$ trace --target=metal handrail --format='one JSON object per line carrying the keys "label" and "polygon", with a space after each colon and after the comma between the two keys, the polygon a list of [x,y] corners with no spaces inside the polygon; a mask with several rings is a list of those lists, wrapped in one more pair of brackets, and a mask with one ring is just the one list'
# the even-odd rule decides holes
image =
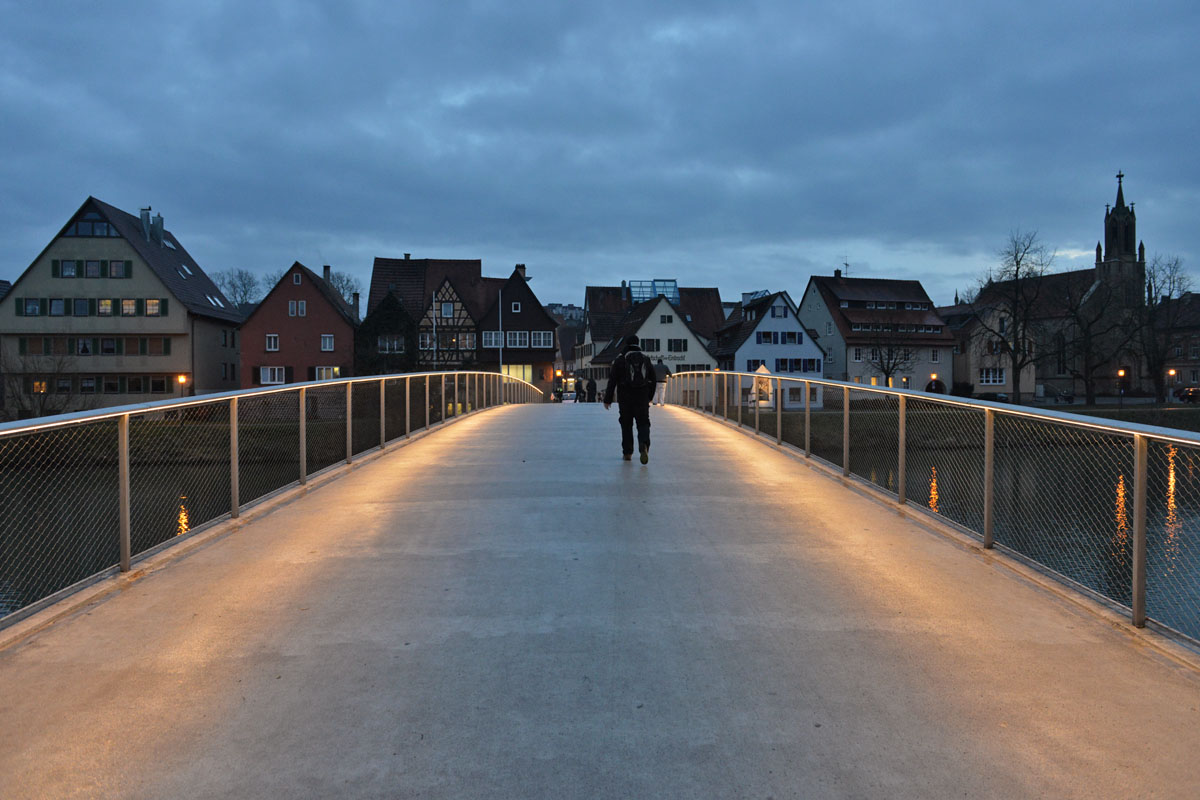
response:
{"label": "metal handrail", "polygon": [[[1200,460],[1200,434],[1165,427],[1126,422],[1104,421],[1073,413],[1013,406],[1009,404],[818,378],[804,378],[760,373],[715,370],[679,372],[668,377],[667,402],[723,417],[728,423],[742,428],[742,391],[749,380],[755,414],[752,421],[755,436],[772,435],[761,429],[757,388],[765,381],[774,397],[775,427],[772,437],[778,445],[784,445],[783,422],[785,414],[802,414],[798,404],[790,410],[783,391],[785,385],[803,385],[803,444],[789,441],[806,455],[840,468],[841,475],[861,479],[896,497],[899,506],[913,505],[907,494],[910,404],[919,401],[927,412],[938,407],[982,415],[982,442],[959,436],[960,431],[939,431],[939,437],[956,440],[945,453],[927,443],[922,453],[929,459],[941,458],[959,468],[973,449],[981,447],[981,486],[980,509],[965,509],[963,515],[977,511],[979,530],[964,521],[945,517],[931,500],[929,511],[980,538],[985,548],[992,548],[996,543],[997,522],[1009,522],[997,517],[996,420],[1007,419],[1006,426],[1052,426],[1077,438],[1066,447],[1053,440],[1022,444],[1009,433],[1009,479],[1015,492],[1018,488],[1014,474],[1025,476],[1046,465],[1038,459],[1056,457],[1058,474],[1073,475],[1071,470],[1078,467],[1080,475],[1094,473],[1098,466],[1090,460],[1100,451],[1133,467],[1132,493],[1121,483],[1118,487],[1116,524],[1128,538],[1129,561],[1116,561],[1116,571],[1128,570],[1128,600],[1096,589],[1060,571],[1060,566],[1042,561],[1034,554],[1010,547],[1004,549],[1049,570],[1052,574],[1090,595],[1128,609],[1132,624],[1140,628],[1147,624],[1147,491],[1150,480],[1149,447],[1159,445],[1186,447],[1187,475]],[[839,410],[823,397],[825,410],[842,416],[841,465],[813,453],[811,438],[813,426],[811,406],[812,386],[842,394]],[[856,427],[851,423],[856,414],[860,414],[866,444],[876,448],[880,439],[894,435],[896,452],[881,455],[894,459],[895,479],[882,482],[876,477],[853,473],[851,453]],[[1168,590],[1184,582],[1181,602],[1193,604],[1171,612],[1184,622],[1177,627],[1158,619],[1152,622],[1196,644],[1200,644],[1200,608],[1192,602],[1189,580],[1200,580],[1198,576],[1157,576]],[[1173,526],[1169,536],[1177,538],[1191,533],[1180,523],[1180,504],[1174,463],[1175,453],[1170,454],[1169,478],[1156,471],[1157,486],[1167,486],[1169,510],[1164,525]],[[1091,496],[1083,498],[1092,514],[1087,524],[1113,511],[1106,498],[1098,504]],[[1034,540],[1040,537],[1060,551],[1065,547],[1059,531],[1021,532]],[[1192,493],[1182,497],[1196,514],[1200,514],[1200,490],[1195,485],[1184,488]],[[880,429],[888,425],[886,413],[881,423],[877,408],[882,401],[895,413],[894,428]],[[1086,530],[1075,538],[1101,540],[1105,532],[1100,528]],[[855,410],[850,403],[851,393],[855,393],[870,407],[867,411]],[[736,383],[736,422],[729,412],[729,392]],[[1113,441],[1131,441],[1132,449],[1110,453]],[[1095,542],[1083,543],[1094,548],[1079,555],[1080,562],[1093,555]],[[1057,498],[1061,504],[1079,501],[1079,497]],[[867,400],[861,395],[876,395],[887,400]],[[723,414],[719,407],[721,397],[726,405]],[[1018,509],[1018,516],[1029,511]],[[1018,459],[1029,458],[1028,465]],[[1122,559],[1126,546],[1122,541]],[[833,459],[837,450],[830,450]]]}
{"label": "metal handrail", "polygon": [[[409,373],[323,380],[132,404],[0,424],[0,499],[8,494],[8,507],[0,501],[0,558],[16,553],[0,563],[0,628],[112,570],[112,561],[97,571],[79,573],[78,566],[42,563],[36,553],[50,554],[67,562],[85,562],[117,541],[116,568],[129,572],[133,559],[176,541],[170,536],[137,552],[132,544],[134,517],[143,507],[161,509],[163,490],[142,498],[133,489],[134,472],[145,482],[174,469],[176,484],[187,480],[202,484],[193,505],[205,506],[207,518],[179,525],[190,534],[224,519],[236,518],[248,504],[299,483],[344,459],[329,459],[329,435],[344,423],[345,450],[344,463],[461,415],[502,405],[541,402],[545,394],[530,382],[496,372],[460,371]],[[318,402],[312,412],[326,441],[316,443],[326,464],[309,469],[309,399],[313,394],[332,402],[344,387],[344,400],[332,405],[340,421],[329,414],[329,402]],[[378,423],[355,418],[355,387],[378,383]],[[131,421],[147,431],[146,465],[131,458]],[[403,429],[389,437],[388,391],[398,392],[393,402],[404,404]],[[271,475],[249,476],[258,493],[243,497],[241,463],[245,457]],[[424,387],[424,422],[412,428],[413,380]],[[81,530],[64,531],[62,521],[51,530],[24,523],[31,512],[48,520],[67,520]],[[273,438],[276,425],[287,425],[298,446],[290,455]],[[270,440],[269,453],[245,451],[242,446],[242,433]],[[277,395],[294,395],[297,404],[250,405],[254,400]],[[188,409],[217,406],[216,413],[203,414],[191,428],[183,424]],[[107,476],[84,488],[71,484],[90,468]],[[241,408],[260,409],[257,432],[241,419]],[[430,384],[440,381],[438,420],[433,419]],[[175,461],[161,463],[164,448],[176,453]],[[214,433],[225,438],[224,425],[228,425],[227,444],[215,445]],[[72,460],[71,442],[87,445]],[[227,468],[229,484],[211,480]],[[290,466],[293,477],[289,482],[277,472]],[[153,530],[142,538],[162,538],[164,532]],[[224,513],[213,513],[214,505],[227,502]],[[39,537],[52,543],[41,545],[27,541]],[[116,457],[115,476],[105,472]],[[187,507],[181,506],[181,519],[187,519]],[[190,435],[196,438],[195,444],[182,442]],[[356,450],[358,438],[369,442]],[[72,497],[79,508],[66,507]],[[106,529],[112,520],[118,530]]]}

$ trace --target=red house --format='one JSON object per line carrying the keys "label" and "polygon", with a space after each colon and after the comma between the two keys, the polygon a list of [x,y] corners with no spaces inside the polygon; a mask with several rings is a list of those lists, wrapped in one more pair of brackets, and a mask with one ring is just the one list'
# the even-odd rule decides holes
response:
{"label": "red house", "polygon": [[328,282],[331,268],[325,265],[323,278],[298,262],[295,262],[244,322],[241,329],[242,366],[241,385],[245,388],[257,386],[347,377],[353,376],[355,330],[359,322],[357,312]]}

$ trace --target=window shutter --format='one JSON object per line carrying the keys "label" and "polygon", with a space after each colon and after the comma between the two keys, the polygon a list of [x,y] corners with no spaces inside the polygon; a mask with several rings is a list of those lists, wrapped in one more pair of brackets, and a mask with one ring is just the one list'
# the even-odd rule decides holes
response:
{"label": "window shutter", "polygon": [[139,344],[138,345],[139,355],[148,355],[148,338],[142,337],[138,339]]}
{"label": "window shutter", "polygon": [[88,298],[88,312],[89,316],[97,316],[97,298]]}
{"label": "window shutter", "polygon": [[124,355],[124,341],[123,337],[118,337],[115,342],[115,355]]}
{"label": "window shutter", "polygon": [[163,355],[171,355],[171,339],[168,337],[163,337]]}
{"label": "window shutter", "polygon": [[252,372],[251,376],[253,385],[261,385],[261,366],[255,366],[252,368]]}
{"label": "window shutter", "polygon": [[91,340],[92,345],[91,348],[91,355],[98,355],[100,350],[99,339],[98,337],[93,337]]}
{"label": "window shutter", "polygon": [[48,298],[39,298],[39,311],[41,316],[47,316],[49,312],[48,309]]}
{"label": "window shutter", "polygon": [[24,337],[18,337],[18,355],[26,355],[27,351],[27,339]]}
{"label": "window shutter", "polygon": [[145,308],[145,300],[140,298],[135,300],[135,312],[136,316],[144,316]]}
{"label": "window shutter", "polygon": [[52,339],[48,337],[43,337],[42,342],[42,349],[43,355],[52,355]]}
{"label": "window shutter", "polygon": [[110,276],[109,269],[109,262],[106,260],[99,260],[100,277],[106,278]]}
{"label": "window shutter", "polygon": [[54,259],[52,262],[52,278],[61,278],[60,260]]}
{"label": "window shutter", "polygon": [[162,298],[160,301],[160,315],[164,317],[168,315],[168,299]]}
{"label": "window shutter", "polygon": [[69,355],[76,355],[77,351],[77,341],[75,337],[69,337],[67,340],[67,349]]}
{"label": "window shutter", "polygon": [[24,316],[24,298],[17,297],[14,298],[15,304],[15,312],[17,316]]}
{"label": "window shutter", "polygon": [[293,366],[286,366],[284,369],[284,383],[293,383]]}
{"label": "window shutter", "polygon": [[64,302],[64,316],[74,316],[74,298],[65,298],[63,302]]}
{"label": "window shutter", "polygon": [[124,376],[120,376],[118,379],[118,387],[119,393],[123,394],[127,392],[127,378]]}
{"label": "window shutter", "polygon": [[315,380],[316,376],[316,369],[313,365],[307,368],[307,380],[311,381]]}
{"label": "window shutter", "polygon": [[114,317],[118,317],[122,316],[122,307],[121,300],[118,298],[111,299],[113,309],[112,316]]}
{"label": "window shutter", "polygon": [[127,279],[131,278],[131,273],[132,263],[129,259],[124,262],[124,277]]}

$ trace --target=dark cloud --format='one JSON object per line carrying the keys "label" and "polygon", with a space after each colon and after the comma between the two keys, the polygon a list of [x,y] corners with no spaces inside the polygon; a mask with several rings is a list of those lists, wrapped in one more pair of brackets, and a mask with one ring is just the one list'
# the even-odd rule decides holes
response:
{"label": "dark cloud", "polygon": [[660,276],[719,286],[725,294],[766,287],[802,292],[807,276],[849,261],[858,273],[922,279],[939,302],[980,274],[1012,228],[1034,229],[1067,255],[1091,250],[1121,168],[1149,250],[1200,258],[1193,221],[1200,176],[1191,147],[1197,125],[1197,12],[1189,3],[1021,2],[987,6],[946,2],[749,3],[571,4],[550,2],[110,4],[86,7],[6,2],[0,43],[1,172],[7,196],[0,229],[9,245],[0,276],[19,274],[82,199],[90,193],[129,210],[152,203],[205,267],[274,270],[294,260],[334,264],[366,278],[374,255],[480,257],[493,275],[527,262],[543,301],[581,302],[585,283]]}

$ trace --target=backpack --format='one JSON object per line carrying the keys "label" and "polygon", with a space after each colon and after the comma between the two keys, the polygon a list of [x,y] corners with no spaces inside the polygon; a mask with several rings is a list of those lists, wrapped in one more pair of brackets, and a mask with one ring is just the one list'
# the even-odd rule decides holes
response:
{"label": "backpack", "polygon": [[631,388],[641,390],[648,388],[653,381],[647,379],[646,373],[647,359],[641,351],[632,351],[625,354],[626,379],[625,384]]}

